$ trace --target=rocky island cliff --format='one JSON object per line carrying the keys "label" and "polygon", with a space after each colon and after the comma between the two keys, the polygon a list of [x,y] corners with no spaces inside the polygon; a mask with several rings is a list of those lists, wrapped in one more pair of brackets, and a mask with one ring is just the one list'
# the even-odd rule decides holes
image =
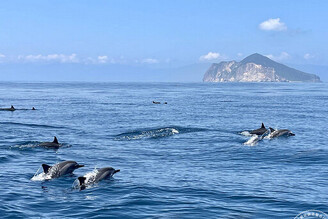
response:
{"label": "rocky island cliff", "polygon": [[279,63],[272,60],[265,56],[256,53],[247,57],[240,62],[232,61],[225,61],[218,63],[213,63],[210,67],[206,72],[203,78],[203,82],[321,82],[319,77],[316,75],[303,72]]}

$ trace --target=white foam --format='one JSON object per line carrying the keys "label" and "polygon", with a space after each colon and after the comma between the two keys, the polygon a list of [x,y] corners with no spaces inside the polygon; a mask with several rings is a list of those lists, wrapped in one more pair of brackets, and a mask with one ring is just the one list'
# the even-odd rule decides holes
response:
{"label": "white foam", "polygon": [[58,170],[58,165],[56,164],[50,168],[48,173],[47,174],[43,173],[45,172],[39,173],[41,168],[42,167],[40,167],[31,179],[33,181],[40,181],[49,180],[53,178],[57,175],[59,168]]}
{"label": "white foam", "polygon": [[255,135],[253,135],[248,141],[243,144],[245,145],[252,146],[256,145],[259,140],[260,140],[259,136]]}
{"label": "white foam", "polygon": [[249,131],[244,131],[240,133],[241,135],[248,136],[253,136],[252,133],[251,135]]}

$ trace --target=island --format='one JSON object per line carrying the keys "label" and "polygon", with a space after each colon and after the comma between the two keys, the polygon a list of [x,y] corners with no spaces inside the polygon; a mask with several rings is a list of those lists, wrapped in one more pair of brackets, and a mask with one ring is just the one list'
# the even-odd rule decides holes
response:
{"label": "island", "polygon": [[213,63],[210,67],[206,72],[203,78],[203,82],[321,82],[320,78],[316,75],[303,72],[274,61],[263,55],[256,53],[247,57],[240,62],[232,61],[223,61],[219,63]]}

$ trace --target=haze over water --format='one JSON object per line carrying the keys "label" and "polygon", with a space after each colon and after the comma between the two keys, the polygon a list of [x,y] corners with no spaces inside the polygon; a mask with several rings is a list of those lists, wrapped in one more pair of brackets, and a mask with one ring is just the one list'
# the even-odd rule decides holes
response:
{"label": "haze over water", "polygon": [[[185,83],[0,83],[0,107],[30,108],[34,106],[37,110],[0,111],[0,213],[2,218],[25,218],[30,217],[53,218],[99,218],[116,217],[139,218],[143,217],[224,218],[292,218],[302,211],[315,209],[328,213],[327,158],[328,152],[327,145],[328,87],[326,83],[307,84],[291,83],[227,83],[223,84]],[[75,171],[73,175],[47,181],[31,181],[33,176],[43,163],[51,165],[64,160],[74,160],[86,166]],[[261,141],[253,147],[242,144],[250,138],[239,135],[240,131],[259,128],[262,122],[268,127],[290,129],[296,136]],[[71,188],[76,178],[94,170],[94,169],[109,166],[122,170],[112,178],[82,191]],[[41,141],[51,141],[55,134],[64,146],[57,150],[35,147]],[[157,105],[151,104],[153,100],[169,103]]]}

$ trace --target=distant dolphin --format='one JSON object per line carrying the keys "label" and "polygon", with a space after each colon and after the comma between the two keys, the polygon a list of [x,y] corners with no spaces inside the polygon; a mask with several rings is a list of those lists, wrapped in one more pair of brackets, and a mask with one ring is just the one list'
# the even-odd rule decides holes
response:
{"label": "distant dolphin", "polygon": [[16,110],[14,106],[12,104],[10,108],[0,108],[1,111],[15,111]]}
{"label": "distant dolphin", "polygon": [[267,130],[262,122],[261,128],[250,131],[250,134],[262,135],[267,132]]}
{"label": "distant dolphin", "polygon": [[32,110],[36,110],[33,106],[32,109]]}
{"label": "distant dolphin", "polygon": [[117,170],[111,167],[104,167],[106,168],[102,168],[98,170],[97,169],[96,175],[92,177],[88,177],[88,179],[86,176],[78,177],[79,185],[81,190],[85,189],[86,187],[87,186],[92,184],[97,183],[102,180],[107,179],[111,177],[116,173],[120,171],[119,169]]}
{"label": "distant dolphin", "polygon": [[64,175],[73,173],[74,170],[85,166],[83,165],[79,165],[77,162],[73,161],[66,161],[55,164],[54,166],[50,166],[46,164],[42,164],[43,169],[45,174],[47,174],[52,178],[57,178]]}
{"label": "distant dolphin", "polygon": [[153,104],[160,104],[160,102],[152,101]]}
{"label": "distant dolphin", "polygon": [[269,138],[273,138],[283,136],[295,136],[295,134],[290,131],[291,130],[285,129],[276,130],[270,127],[271,128],[269,128],[271,132],[268,136]]}
{"label": "distant dolphin", "polygon": [[60,144],[59,144],[57,139],[55,135],[54,138],[53,142],[43,142],[38,145],[44,147],[49,148],[58,148],[62,145]]}

